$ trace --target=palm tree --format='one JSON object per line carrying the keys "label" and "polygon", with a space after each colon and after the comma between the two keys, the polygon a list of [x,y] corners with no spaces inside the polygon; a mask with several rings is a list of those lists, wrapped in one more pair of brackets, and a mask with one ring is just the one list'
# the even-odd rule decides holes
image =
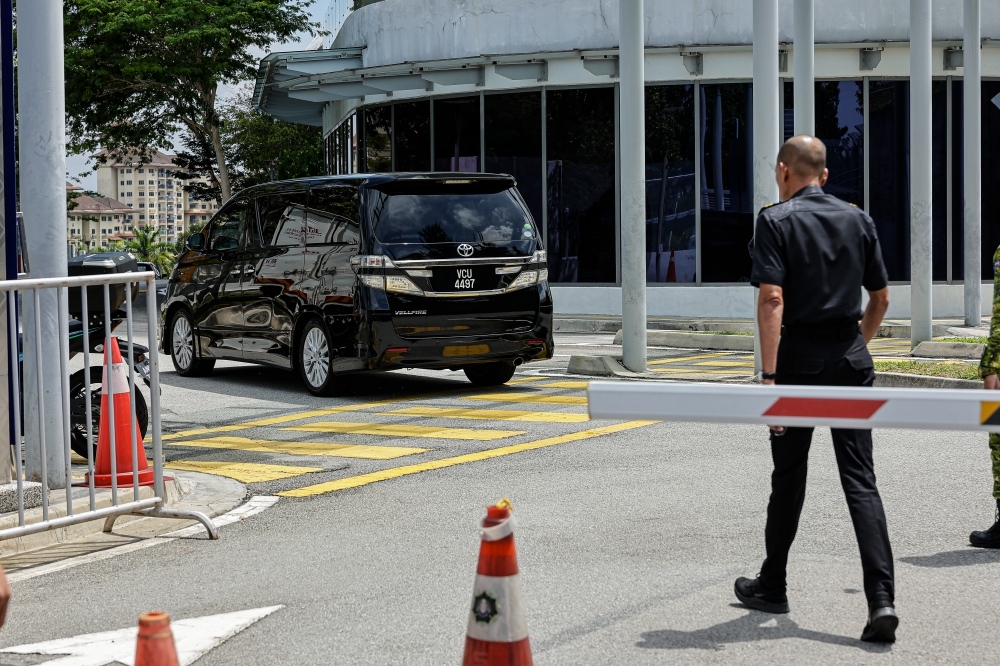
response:
{"label": "palm tree", "polygon": [[171,243],[156,240],[160,232],[155,227],[146,225],[135,229],[135,239],[125,242],[125,249],[135,255],[139,261],[147,261],[153,263],[163,274],[171,269],[174,259],[172,251],[173,247]]}

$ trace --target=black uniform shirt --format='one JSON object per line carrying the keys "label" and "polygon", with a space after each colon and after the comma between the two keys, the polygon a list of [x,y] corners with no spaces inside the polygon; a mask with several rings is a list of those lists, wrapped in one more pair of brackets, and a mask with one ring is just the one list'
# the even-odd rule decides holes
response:
{"label": "black uniform shirt", "polygon": [[823,192],[819,186],[809,185],[786,201],[763,209],[756,223],[751,282],[754,286],[764,283],[782,287],[784,304],[783,325],[854,322],[861,318],[862,287],[872,292],[887,287],[888,280],[874,223],[862,210]]}

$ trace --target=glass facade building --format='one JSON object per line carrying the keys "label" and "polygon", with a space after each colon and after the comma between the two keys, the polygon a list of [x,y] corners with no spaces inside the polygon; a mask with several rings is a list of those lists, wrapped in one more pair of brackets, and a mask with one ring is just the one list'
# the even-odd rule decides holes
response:
{"label": "glass facade building", "polygon": [[[579,87],[553,87],[372,104],[360,107],[328,135],[325,145],[329,173],[409,171],[498,172],[513,174],[529,209],[544,230],[553,284],[614,285],[618,282],[619,253],[616,124],[616,84]],[[754,226],[752,197],[753,91],[750,81],[647,84],[645,91],[646,272],[648,284],[738,284],[748,282],[751,267],[748,249]],[[824,190],[867,211],[875,221],[891,282],[906,283],[910,272],[909,183],[909,81],[889,78],[816,81],[816,131],[827,147],[830,176]],[[935,80],[933,90],[933,279],[939,283],[961,283],[963,275],[962,79],[947,77]],[[1000,241],[1000,106],[1000,81],[986,80],[983,84],[983,280],[992,280],[992,255]],[[785,138],[792,136],[794,83],[787,79],[781,88],[782,120]]]}

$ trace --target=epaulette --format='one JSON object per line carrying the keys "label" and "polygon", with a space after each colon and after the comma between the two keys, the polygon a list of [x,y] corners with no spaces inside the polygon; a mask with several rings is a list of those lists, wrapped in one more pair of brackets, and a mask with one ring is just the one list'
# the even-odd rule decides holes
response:
{"label": "epaulette", "polygon": [[761,210],[762,210],[775,206],[777,202],[776,203],[772,203],[766,204],[763,206]]}
{"label": "epaulette", "polygon": [[849,202],[849,205],[857,208],[858,206],[856,204],[852,203]]}

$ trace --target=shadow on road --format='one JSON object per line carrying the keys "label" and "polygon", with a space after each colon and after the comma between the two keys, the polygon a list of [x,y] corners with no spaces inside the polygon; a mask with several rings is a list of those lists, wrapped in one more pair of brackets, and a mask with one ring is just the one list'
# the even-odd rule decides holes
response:
{"label": "shadow on road", "polygon": [[[694,631],[662,630],[643,632],[641,640],[636,647],[654,649],[695,649],[718,650],[723,648],[725,644],[745,643],[751,641],[776,640],[790,638],[798,638],[847,647],[857,648],[870,653],[882,653],[891,651],[890,645],[862,643],[859,639],[800,628],[795,622],[785,615],[774,615],[752,611],[737,619]],[[740,604],[732,604],[733,607],[744,609]]]}
{"label": "shadow on road", "polygon": [[970,547],[966,549],[943,552],[931,555],[903,557],[899,558],[900,561],[916,566],[934,568],[948,568],[1000,563],[1000,550],[992,549],[978,549]]}

